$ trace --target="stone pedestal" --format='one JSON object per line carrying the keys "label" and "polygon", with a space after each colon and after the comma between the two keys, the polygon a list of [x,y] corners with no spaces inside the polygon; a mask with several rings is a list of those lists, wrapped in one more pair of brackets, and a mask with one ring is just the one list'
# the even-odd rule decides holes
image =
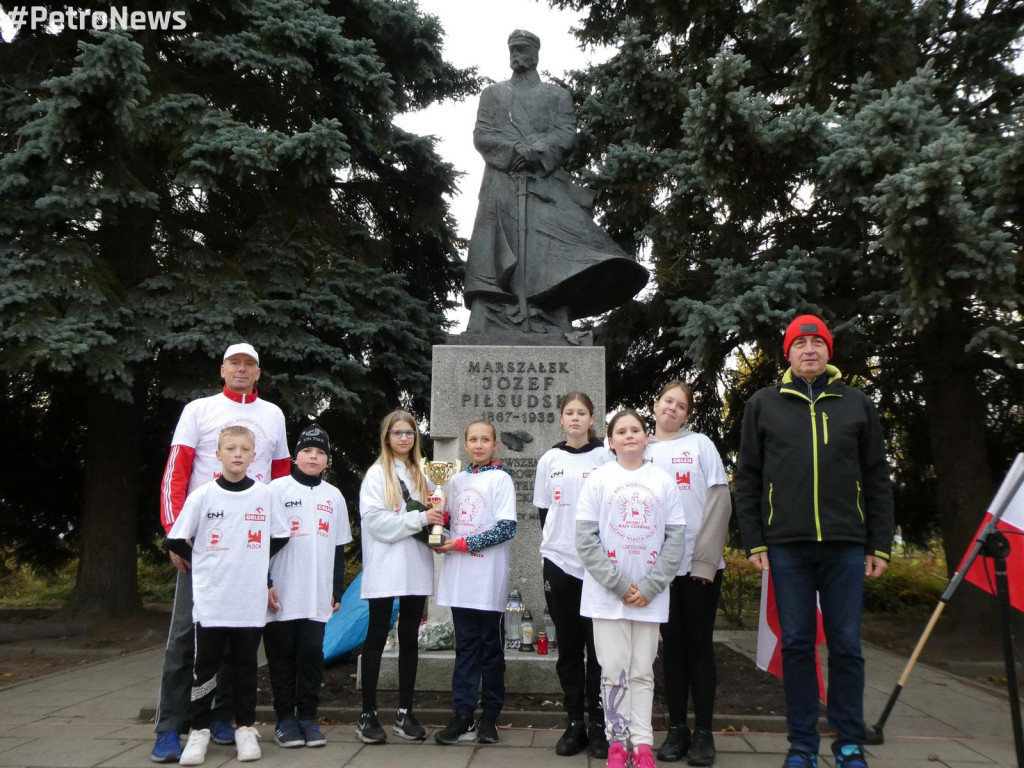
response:
{"label": "stone pedestal", "polygon": [[433,347],[432,396],[430,427],[435,460],[461,460],[466,467],[469,461],[463,447],[465,427],[472,421],[482,419],[494,422],[500,443],[496,456],[512,473],[517,493],[517,531],[511,546],[509,588],[518,587],[534,618],[535,627],[542,627],[541,616],[545,607],[539,550],[541,535],[539,516],[532,502],[537,460],[556,443],[565,439],[558,420],[560,397],[571,391],[585,391],[592,399],[599,419],[605,412],[605,356],[603,347],[546,346],[542,347],[449,345]]}

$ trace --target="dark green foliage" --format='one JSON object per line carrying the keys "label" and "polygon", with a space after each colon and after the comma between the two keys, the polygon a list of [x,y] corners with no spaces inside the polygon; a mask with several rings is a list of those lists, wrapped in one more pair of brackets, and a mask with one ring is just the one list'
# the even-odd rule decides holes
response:
{"label": "dark green foliage", "polygon": [[836,339],[836,364],[879,402],[888,434],[901,524],[908,537],[919,542],[941,527],[948,564],[954,568],[1009,461],[1024,441],[1024,385],[1022,224],[1024,80],[1016,63],[1024,34],[1024,3],[1014,0],[985,2],[773,0],[710,2],[643,0],[554,0],[584,14],[579,35],[584,42],[616,43],[618,52],[608,61],[572,77],[583,134],[573,162],[598,193],[603,219],[622,246],[651,256],[658,292],[646,305],[628,305],[612,314],[601,335],[615,355],[608,401],[645,405],[656,383],[675,376],[696,382],[698,428],[721,436],[725,448],[736,449],[743,403],[784,368],[780,343],[786,322],[801,311],[822,314]]}
{"label": "dark green foliage", "polygon": [[[436,156],[431,139],[411,135],[393,124],[396,114],[445,98],[461,98],[478,87],[475,75],[443,61],[438,21],[420,15],[414,3],[359,0],[340,2],[246,0],[240,3],[188,2],[186,31],[103,32],[23,30],[0,51],[0,370],[27,383],[26,392],[45,412],[73,380],[81,400],[135,403],[139,419],[81,406],[65,438],[96,430],[89,417],[122,421],[121,446],[141,438],[143,456],[112,453],[137,484],[124,499],[95,500],[99,506],[131,506],[119,522],[134,556],[136,510],[141,502],[144,540],[155,529],[157,485],[173,425],[183,401],[218,390],[217,369],[225,345],[243,339],[255,344],[263,360],[262,394],[285,409],[293,435],[300,421],[317,415],[332,433],[338,481],[351,502],[357,476],[373,458],[379,417],[400,402],[423,413],[429,393],[430,344],[440,341],[461,277],[457,238],[444,196],[454,191],[455,170]],[[5,490],[0,517],[6,534],[12,511],[30,508],[77,531],[83,502],[81,475],[64,491],[62,506]],[[63,458],[87,476],[95,465],[80,439]],[[25,445],[36,455],[48,433]]]}

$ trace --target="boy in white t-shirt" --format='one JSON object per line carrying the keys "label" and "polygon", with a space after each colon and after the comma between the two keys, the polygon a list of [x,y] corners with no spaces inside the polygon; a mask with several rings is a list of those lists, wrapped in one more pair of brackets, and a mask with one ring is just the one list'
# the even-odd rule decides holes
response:
{"label": "boy in white t-shirt", "polygon": [[195,657],[191,698],[191,732],[179,762],[183,765],[202,765],[210,738],[211,709],[217,682],[217,672],[226,653],[233,672],[232,705],[236,727],[235,739],[238,761],[258,760],[261,756],[255,722],[257,683],[257,652],[266,618],[267,592],[266,580],[270,555],[288,541],[287,531],[274,525],[271,514],[272,498],[269,488],[245,475],[255,453],[255,437],[246,427],[230,426],[220,432],[216,455],[222,466],[221,476],[201,486],[189,495],[167,538],[167,548],[191,564],[195,631]]}
{"label": "boy in white t-shirt", "polygon": [[[437,604],[451,606],[455,631],[456,655],[453,671],[453,695],[455,715],[447,726],[434,735],[439,744],[453,744],[464,741],[494,743],[498,741],[496,722],[504,703],[504,680],[505,664],[502,637],[502,626],[508,581],[510,541],[516,532],[516,497],[514,483],[501,464],[492,460],[496,449],[496,432],[491,422],[477,421],[467,427],[464,444],[472,464],[448,483],[448,509],[451,538],[436,550],[445,554],[437,592]],[[473,724],[480,682],[482,713],[478,728]]]}
{"label": "boy in white t-shirt", "polygon": [[347,506],[339,490],[320,478],[330,459],[329,435],[318,425],[313,423],[301,432],[295,447],[295,460],[289,476],[277,479],[270,484],[273,501],[273,513],[290,533],[289,546],[270,559],[269,600],[264,639],[276,715],[275,742],[282,747],[321,747],[327,743],[317,723],[317,711],[323,674],[323,642],[326,622],[339,607],[344,585],[344,546],[352,541]]}

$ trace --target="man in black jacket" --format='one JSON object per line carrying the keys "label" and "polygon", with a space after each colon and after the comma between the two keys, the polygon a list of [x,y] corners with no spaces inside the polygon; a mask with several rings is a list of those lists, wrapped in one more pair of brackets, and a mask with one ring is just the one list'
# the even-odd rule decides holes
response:
{"label": "man in black jacket", "polygon": [[735,489],[735,511],[749,559],[761,571],[771,568],[782,636],[782,659],[790,751],[783,768],[816,768],[819,739],[816,727],[819,710],[815,667],[816,593],[820,602],[829,655],[827,714],[838,735],[833,745],[837,768],[865,768],[863,707],[864,667],[860,638],[863,577],[877,578],[888,568],[893,526],[892,492],[879,417],[873,403],[859,390],[842,383],[840,371],[827,363],[833,354],[833,340],[823,321],[811,314],[798,317],[787,327],[783,350],[791,366],[779,384],[755,392],[745,408]]}

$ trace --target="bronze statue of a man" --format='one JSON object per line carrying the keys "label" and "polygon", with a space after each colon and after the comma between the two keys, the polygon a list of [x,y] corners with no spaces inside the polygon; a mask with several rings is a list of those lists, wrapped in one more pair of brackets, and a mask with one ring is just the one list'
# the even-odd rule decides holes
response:
{"label": "bronze statue of a man", "polygon": [[508,37],[512,78],[490,86],[481,93],[473,141],[486,163],[466,267],[465,303],[471,312],[467,334],[519,331],[527,333],[569,333],[574,319],[600,314],[629,300],[644,287],[649,277],[646,269],[622,251],[592,219],[593,192],[572,182],[562,169],[563,159],[575,140],[575,122],[570,92],[554,84],[542,82],[537,72],[540,39],[526,30],[516,30]]}

